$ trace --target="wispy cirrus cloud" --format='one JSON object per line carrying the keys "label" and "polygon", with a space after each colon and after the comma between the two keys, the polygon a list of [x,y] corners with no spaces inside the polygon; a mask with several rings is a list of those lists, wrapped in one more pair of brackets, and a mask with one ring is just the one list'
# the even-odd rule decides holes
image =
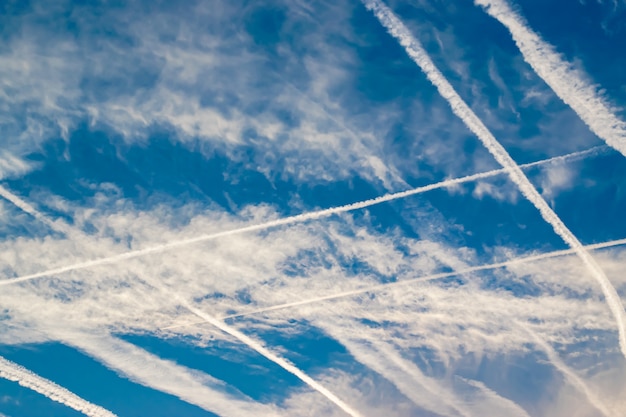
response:
{"label": "wispy cirrus cloud", "polygon": [[[138,1],[118,6],[34,6],[5,21],[23,29],[7,36],[5,89],[4,108],[29,108],[2,119],[15,135],[8,140],[3,188],[5,233],[0,244],[1,295],[0,342],[11,347],[55,341],[75,349],[129,380],[220,415],[346,415],[341,407],[261,354],[258,348],[271,346],[270,359],[281,358],[363,415],[413,416],[418,415],[482,416],[487,409],[505,415],[619,415],[625,388],[614,322],[601,292],[579,259],[561,245],[509,182],[499,180],[509,168],[494,170],[495,164],[405,53],[362,6],[348,2],[217,3],[211,7],[144,4]],[[513,134],[503,143],[524,161],[594,145],[587,136],[554,143],[580,128],[558,109],[552,113],[554,100],[514,58],[510,67],[487,52],[484,63],[452,44],[445,29],[448,14],[436,26],[421,15],[420,21],[430,28],[446,58],[459,96],[480,98],[482,84],[493,83],[502,94],[496,102],[467,100],[485,123]],[[590,179],[577,167],[608,164],[606,146],[520,167],[542,188],[544,198],[553,198]],[[588,246],[623,300],[625,288],[621,240]],[[559,119],[518,146],[517,124],[501,114],[518,111],[520,93],[524,105],[544,110],[536,125]],[[231,335],[199,320],[171,294],[178,294],[195,311],[226,322]],[[607,196],[588,192],[584,198],[602,203]],[[61,34],[52,26],[68,24],[73,34]],[[85,389],[95,389],[99,381],[84,377]],[[251,173],[265,179],[262,184],[244,178]],[[167,178],[165,187],[156,188],[154,178]],[[482,186],[486,190],[478,200],[471,193]],[[568,181],[567,172],[576,172],[577,181]],[[572,206],[563,215],[579,215]]]}
{"label": "wispy cirrus cloud", "polygon": [[574,249],[601,287],[615,318],[619,333],[619,339],[622,352],[626,358],[626,313],[617,292],[595,260],[584,248],[579,240],[567,227],[553,210],[548,205],[506,150],[491,133],[482,122],[463,100],[435,65],[421,45],[411,34],[398,18],[381,2],[377,0],[363,2],[377,17],[386,28],[403,46],[409,55],[424,72],[428,78],[437,88],[440,93],[449,103],[453,111],[481,141],[498,162],[506,169],[511,179],[518,187],[522,193],[539,211],[542,217],[567,244]]}
{"label": "wispy cirrus cloud", "polygon": [[[8,308],[16,323],[41,323],[42,328],[50,328],[49,320],[75,324],[93,329],[104,328],[127,332],[143,328],[150,332],[171,323],[178,313],[172,300],[144,283],[154,281],[153,273],[164,267],[165,275],[155,274],[181,293],[195,298],[205,293],[209,297],[200,302],[199,307],[215,314],[224,314],[234,307],[240,309],[250,303],[273,303],[296,295],[336,292],[336,285],[362,285],[373,277],[361,276],[351,279],[340,269],[324,269],[310,279],[282,276],[277,281],[274,272],[290,253],[284,251],[295,243],[302,249],[317,246],[314,230],[326,228],[321,224],[314,227],[279,229],[264,237],[253,234],[229,238],[212,244],[214,258],[228,259],[228,246],[236,254],[246,247],[257,247],[261,240],[269,253],[285,253],[278,256],[266,257],[261,253],[247,265],[239,261],[238,273],[247,274],[246,267],[251,266],[250,276],[227,285],[217,285],[215,279],[223,273],[233,276],[227,262],[212,263],[209,270],[197,269],[195,262],[206,263],[205,249],[192,250],[162,258],[163,263],[156,265],[137,259],[119,269],[109,267],[49,281],[50,285],[41,282],[22,289],[17,286],[7,286]],[[611,331],[612,323],[601,301],[594,301],[589,314],[580,314],[574,319],[567,311],[585,311],[591,306],[587,301],[542,295],[530,300],[515,300],[489,288],[471,285],[455,294],[454,288],[429,286],[420,290],[409,286],[397,291],[390,287],[385,296],[358,300],[373,300],[365,307],[351,296],[340,302],[334,301],[331,309],[313,303],[278,315],[268,321],[270,327],[289,317],[316,317],[321,311],[325,312],[315,324],[340,341],[335,332],[351,332],[355,325],[332,318],[338,314],[345,319],[362,320],[364,310],[366,319],[387,322],[384,340],[395,334],[388,323],[396,323],[401,327],[408,326],[408,333],[394,336],[395,343],[403,350],[430,340],[427,346],[443,358],[453,358],[458,356],[458,341],[463,340],[467,350],[475,352],[508,352],[523,348],[527,337],[503,331],[508,315],[502,316],[495,328],[493,319],[502,308],[520,320],[541,320],[540,332],[563,343],[576,343],[579,337],[569,333],[577,321],[581,328]],[[365,261],[372,255],[367,245],[343,237],[341,241],[346,251]],[[191,334],[219,339],[219,334],[201,327],[175,331],[170,334]],[[184,387],[186,383],[161,388],[152,377],[143,376],[142,383],[171,392]],[[117,366],[109,365],[126,375],[136,372],[121,367],[128,355],[121,350]],[[450,254],[438,253],[436,247],[423,246],[428,257],[450,258]],[[61,337],[64,342],[82,349],[79,334],[75,338]],[[463,328],[479,329],[476,339],[469,339]],[[45,315],[29,313],[37,305],[45,306]],[[210,294],[217,289],[227,297],[215,300]],[[473,298],[476,302],[463,308],[460,299]],[[301,275],[315,272],[303,262]],[[441,321],[442,313],[452,321],[442,328]],[[367,241],[376,237],[367,232],[358,239]],[[148,228],[143,232],[162,233],[147,222]],[[539,269],[547,278],[553,274],[545,266]],[[466,404],[464,394],[456,393],[459,404]],[[94,348],[89,354],[98,357],[105,354]],[[248,302],[238,296],[239,292],[245,291]],[[454,389],[444,383],[442,393]],[[416,299],[422,307],[414,313]],[[385,376],[396,383],[396,376],[389,374]],[[553,267],[560,271],[564,266],[561,262]],[[590,289],[587,285],[581,288],[581,295]],[[72,304],[72,313],[68,314],[67,303]],[[5,334],[4,341],[8,343],[11,332]],[[62,240],[57,243],[63,247],[68,244]],[[408,278],[414,271],[404,271]],[[356,333],[365,334],[366,327]],[[205,277],[198,281],[198,272]],[[141,298],[141,304],[131,301]],[[404,256],[396,251],[394,256]],[[126,273],[116,276],[123,269]],[[53,242],[43,242],[47,246]]]}
{"label": "wispy cirrus cloud", "polygon": [[[49,270],[21,276],[0,281],[0,285],[9,285],[34,279],[122,261],[180,247],[212,240],[237,234],[253,232],[306,221],[320,219],[337,214],[358,210],[387,202],[412,196],[441,188],[453,187],[460,184],[471,182],[509,172],[508,168],[494,170],[454,179],[450,179],[405,191],[389,194],[363,201],[316,211],[240,227],[234,229],[196,236],[181,240],[175,240],[159,245],[133,250],[108,257],[86,261]],[[19,197],[0,186],[0,195],[26,212],[57,230],[70,235],[75,233],[61,221],[56,223],[48,219]],[[523,165],[518,169],[554,162],[573,160],[597,153],[597,148],[586,151],[576,152],[572,154],[548,159]]]}

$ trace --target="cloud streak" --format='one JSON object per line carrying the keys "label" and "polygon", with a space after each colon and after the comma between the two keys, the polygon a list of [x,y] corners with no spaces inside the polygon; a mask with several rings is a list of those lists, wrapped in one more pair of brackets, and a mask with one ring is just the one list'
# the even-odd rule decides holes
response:
{"label": "cloud streak", "polygon": [[52,400],[60,403],[86,415],[92,417],[115,417],[116,415],[106,409],[91,403],[87,401],[66,389],[32,372],[21,366],[0,356],[0,377],[16,382],[20,385],[39,393]]}
{"label": "cloud streak", "polygon": [[510,155],[456,91],[436,66],[421,44],[387,6],[379,0],[362,0],[363,4],[372,11],[379,21],[401,45],[409,56],[422,70],[426,76],[437,89],[443,98],[448,101],[452,110],[479,139],[500,165],[506,169],[510,178],[518,187],[520,191],[539,211],[542,217],[553,229],[576,253],[600,286],[616,322],[619,334],[619,343],[622,354],[626,359],[626,313],[616,290],[596,261],[583,246],[576,236],[572,233],[546,202]]}
{"label": "cloud streak", "polygon": [[355,417],[362,416],[359,412],[347,404],[330,391],[287,360],[275,354],[265,347],[259,342],[251,338],[238,330],[192,306],[181,299],[181,303],[191,312],[217,328],[235,338],[267,359],[273,362],[302,381],[307,385],[318,392],[349,415]]}
{"label": "cloud streak", "polygon": [[[194,391],[201,391],[208,388],[193,387],[199,383],[204,386],[207,381],[198,381],[196,377],[183,368],[153,356],[130,344],[111,338],[102,338],[95,348],[93,343],[88,343],[88,338],[80,337],[72,337],[73,342],[78,343],[81,348],[89,351],[91,355],[97,357],[114,368],[119,369],[132,379],[165,392],[171,393],[186,401],[211,411],[216,411],[222,414],[226,411],[215,406],[213,400],[210,407],[204,402],[198,400],[199,396],[189,395]],[[360,413],[351,407],[322,385],[287,360],[270,351],[262,344],[220,320],[214,318],[189,304],[179,296],[175,295],[184,307],[191,312],[242,343],[295,376],[336,405],[352,417],[361,417]],[[71,226],[63,225],[59,226],[29,204],[0,186],[0,196],[4,197],[21,209],[55,229],[59,228],[72,234]],[[177,374],[179,381],[173,384],[160,382],[164,377],[156,375],[147,376],[140,369],[149,365],[152,370],[167,369],[169,375]],[[158,289],[165,291],[158,283],[151,283]],[[211,397],[215,397],[218,393],[212,393]],[[219,381],[208,381],[214,384]],[[129,365],[131,357],[133,364]],[[166,378],[171,379],[171,375]]]}
{"label": "cloud streak", "polygon": [[202,372],[185,367],[168,360],[162,359],[132,344],[108,335],[91,335],[85,332],[77,333],[71,331],[51,329],[51,335],[70,345],[74,346],[130,380],[145,386],[173,395],[182,400],[208,411],[225,416],[276,416],[281,413],[274,407],[257,403],[240,393],[236,396],[226,392],[226,387],[224,383]]}
{"label": "cloud streak", "polygon": [[[191,238],[174,241],[155,246],[88,261],[76,263],[66,266],[18,277],[0,280],[0,286],[15,284],[35,279],[122,261],[194,244],[234,235],[251,232],[328,217],[332,215],[358,210],[386,202],[404,198],[434,190],[444,188],[491,177],[509,172],[509,168],[502,168],[453,179],[446,180],[400,192],[388,194],[379,197],[345,205],[297,215],[230,230],[209,234],[204,234]],[[72,233],[65,225],[58,225],[36,211],[33,207],[2,187],[0,195],[28,213],[41,220],[52,227],[61,227],[60,231],[67,233]],[[555,162],[561,162],[582,158],[602,152],[605,148],[595,147],[590,149],[523,165],[519,168],[525,168]]]}
{"label": "cloud streak", "polygon": [[[221,317],[222,320],[231,319],[253,315],[306,305],[368,293],[387,290],[391,288],[405,286],[430,281],[468,274],[476,272],[508,267],[515,265],[564,256],[571,255],[577,253],[572,249],[568,249],[512,259],[507,261],[471,267],[460,269],[450,272],[432,274],[416,278],[370,286],[353,290],[281,304],[257,309],[229,315]],[[621,239],[602,243],[589,245],[585,246],[587,250],[592,250],[606,248],[623,245],[626,245],[626,239]],[[196,325],[204,323],[204,320],[198,322],[174,325],[162,328],[166,330]]]}
{"label": "cloud streak", "polygon": [[73,230],[70,226],[61,221],[54,221],[45,216],[34,207],[20,197],[10,191],[6,188],[0,185],[0,196],[8,201],[23,211],[29,214],[54,230],[62,233],[68,236],[72,236]]}
{"label": "cloud streak", "polygon": [[585,395],[589,403],[593,405],[597,410],[601,412],[603,416],[618,416],[607,409],[603,400],[599,398],[575,372],[565,364],[556,351],[531,328],[531,326],[520,322],[515,323],[526,332],[530,337],[534,344],[541,348],[548,358],[551,364],[564,376],[566,380],[578,390]]}
{"label": "cloud streak", "polygon": [[503,0],[475,0],[475,4],[482,6],[486,12],[507,28],[525,60],[533,69],[551,88],[563,102],[570,106],[589,128],[594,133],[612,147],[626,156],[626,123],[618,118],[615,112],[602,96],[595,86],[586,81],[580,72],[575,69],[556,52],[553,46],[549,44],[530,28],[523,17],[517,13]]}

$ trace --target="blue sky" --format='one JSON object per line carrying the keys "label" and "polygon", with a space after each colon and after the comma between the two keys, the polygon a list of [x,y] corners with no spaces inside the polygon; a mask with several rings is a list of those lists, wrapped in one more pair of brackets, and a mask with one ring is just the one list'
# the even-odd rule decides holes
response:
{"label": "blue sky", "polygon": [[626,179],[626,55],[626,4],[622,0],[532,1],[237,1],[148,2],[138,1],[4,1],[0,12],[0,417],[33,416],[514,416],[621,416],[626,408],[626,276]]}

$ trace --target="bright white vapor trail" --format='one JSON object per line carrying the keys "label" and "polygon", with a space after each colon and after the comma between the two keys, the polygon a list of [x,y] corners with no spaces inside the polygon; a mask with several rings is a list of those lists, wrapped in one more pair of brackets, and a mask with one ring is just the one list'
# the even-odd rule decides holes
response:
{"label": "bright white vapor trail", "polygon": [[511,179],[518,187],[520,191],[539,211],[544,220],[551,225],[553,229],[577,254],[600,286],[609,307],[616,322],[619,334],[619,343],[622,354],[626,359],[626,313],[616,290],[606,276],[604,272],[578,239],[567,227],[542,197],[514,160],[478,117],[464,101],[437,67],[421,44],[391,10],[379,0],[361,0],[367,9],[371,10],[380,22],[386,29],[401,45],[409,56],[422,70],[428,79],[437,89],[442,97],[447,100],[452,110],[478,138],[499,164],[503,166]]}
{"label": "bright white vapor trail", "polygon": [[66,389],[32,372],[21,366],[0,356],[0,377],[16,382],[20,385],[37,392],[52,400],[60,403],[86,415],[92,417],[115,417],[116,415],[109,411],[101,407],[87,401]]}
{"label": "bright white vapor trail", "polygon": [[259,342],[253,339],[229,325],[220,320],[215,318],[192,306],[185,301],[181,299],[181,303],[191,312],[217,328],[235,338],[266,358],[298,378],[311,388],[317,391],[327,399],[336,405],[349,415],[353,417],[359,417],[362,415],[343,401],[330,391],[309,376],[287,360],[275,354],[265,347]]}
{"label": "bright white vapor trail", "polygon": [[614,110],[604,99],[596,87],[585,80],[583,76],[559,55],[554,48],[533,31],[522,16],[514,11],[505,0],[475,0],[475,4],[482,6],[488,14],[497,20],[507,28],[525,60],[541,78],[545,81],[561,100],[571,107],[589,128],[594,133],[608,144],[626,156],[626,123],[617,117]]}
{"label": "bright white vapor trail", "polygon": [[[231,410],[219,409],[221,405],[217,397],[224,395],[204,386],[208,382],[215,384],[216,381],[198,381],[197,376],[174,364],[151,355],[136,347],[122,341],[110,338],[100,338],[99,343],[95,343],[86,336],[82,335],[78,337],[71,337],[67,340],[115,369],[119,370],[132,379],[146,385],[175,395],[188,402],[199,406],[207,410],[230,414]],[[359,413],[323,386],[287,360],[273,353],[262,344],[223,322],[208,315],[190,305],[175,294],[189,311],[231,336],[295,376],[322,395],[352,417],[362,417]],[[0,186],[0,195],[36,218],[55,228],[56,224],[27,203]],[[19,366],[9,367],[11,363],[0,358],[0,376],[9,379],[20,371]],[[58,401],[59,394],[63,388],[57,386],[56,392],[47,396]],[[166,290],[157,284],[155,288],[164,291]],[[10,373],[4,372],[4,367],[14,372]],[[31,380],[39,377],[30,373]],[[254,404],[242,404],[251,408]],[[23,378],[15,379],[22,384]],[[67,391],[64,396],[74,395]],[[44,391],[28,386],[39,392]],[[233,403],[242,401],[232,399]],[[168,376],[164,377],[163,372],[167,372]],[[22,368],[22,373],[29,372]],[[67,401],[60,401],[71,406]],[[108,414],[97,414],[102,417]],[[213,397],[207,402],[207,397]],[[164,383],[162,379],[169,379]],[[47,381],[51,386],[53,382]],[[258,410],[254,415],[259,415]]]}
{"label": "bright white vapor trail", "polygon": [[[516,258],[501,262],[471,267],[450,272],[438,273],[415,278],[375,285],[347,291],[281,304],[256,309],[242,312],[221,317],[220,319],[224,320],[253,315],[284,309],[313,304],[372,292],[388,290],[395,287],[411,285],[416,283],[448,278],[476,272],[495,269],[552,258],[569,255],[576,254],[575,250],[570,249],[529,256]],[[588,250],[592,250],[617,246],[626,245],[626,239],[622,239],[602,243],[589,245],[585,246]],[[161,328],[165,330],[196,325],[205,323],[204,319],[203,321],[174,325]]]}
{"label": "bright white vapor trail", "polygon": [[[450,179],[400,192],[384,195],[376,198],[350,204],[297,215],[262,223],[210,234],[206,234],[187,239],[170,242],[148,248],[131,251],[116,255],[82,262],[18,277],[0,280],[0,286],[15,284],[35,279],[117,262],[135,258],[192,244],[243,233],[263,230],[284,225],[299,223],[311,220],[324,218],[333,215],[356,210],[438,189],[444,188],[491,177],[508,172],[508,169],[504,168],[484,172],[454,179]],[[600,146],[586,150],[530,163],[519,166],[525,168],[555,162],[560,162],[579,159],[605,151],[605,147]],[[22,201],[23,204],[15,204],[21,208],[25,205],[25,211],[38,218],[42,218],[47,224],[55,223],[39,213],[31,206]],[[4,197],[13,202],[21,202],[19,198],[5,190],[9,197]]]}

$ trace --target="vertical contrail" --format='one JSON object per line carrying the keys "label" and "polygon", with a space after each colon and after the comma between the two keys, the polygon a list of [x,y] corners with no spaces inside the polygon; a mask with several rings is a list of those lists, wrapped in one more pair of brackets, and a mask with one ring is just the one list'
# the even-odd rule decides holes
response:
{"label": "vertical contrail", "polygon": [[[92,267],[114,263],[180,247],[212,240],[223,237],[250,232],[264,230],[275,227],[324,218],[333,215],[365,208],[379,204],[416,195],[430,191],[488,178],[508,172],[507,168],[493,170],[453,179],[449,179],[404,191],[385,195],[375,198],[354,203],[278,219],[233,229],[170,242],[142,249],[126,252],[116,255],[82,262],[18,277],[0,280],[0,286],[14,284],[34,279]],[[55,229],[69,235],[73,232],[70,228],[52,221],[36,211],[33,207],[5,189],[1,189],[5,192],[0,195]],[[572,153],[522,165],[520,167],[525,168],[555,162],[562,162],[582,158],[600,153],[606,149],[603,145],[586,150]]]}
{"label": "vertical contrail", "polygon": [[626,313],[617,292],[598,264],[542,197],[509,154],[455,90],[434,63],[421,44],[387,6],[379,0],[361,0],[367,9],[371,10],[380,22],[405,50],[408,55],[422,70],[431,83],[435,86],[443,98],[447,100],[452,110],[480,140],[486,148],[507,171],[511,179],[518,187],[520,191],[539,211],[544,220],[551,225],[554,230],[576,253],[596,280],[600,285],[608,305],[615,319],[619,334],[619,344],[622,353],[626,359]]}
{"label": "vertical contrail", "polygon": [[349,415],[355,417],[360,417],[361,414],[348,405],[327,389],[287,360],[278,356],[265,347],[259,342],[251,338],[238,330],[192,306],[185,301],[180,299],[181,304],[183,305],[191,312],[217,328],[235,338],[266,358],[298,378],[311,388],[317,391],[327,399],[336,405]]}
{"label": "vertical contrail", "polygon": [[99,406],[92,404],[66,389],[28,370],[21,366],[0,356],[0,377],[16,382],[20,385],[37,392],[52,400],[60,403],[86,415],[92,417],[115,417],[116,415],[109,411]]}
{"label": "vertical contrail", "polygon": [[590,129],[594,133],[608,144],[626,156],[626,123],[617,117],[614,110],[604,99],[596,87],[585,80],[581,73],[570,64],[562,59],[553,46],[544,41],[539,35],[530,28],[524,18],[513,10],[505,0],[475,0],[475,4],[482,6],[488,14],[497,20],[507,28],[525,60],[556,94],[562,101],[572,108],[581,119]]}

